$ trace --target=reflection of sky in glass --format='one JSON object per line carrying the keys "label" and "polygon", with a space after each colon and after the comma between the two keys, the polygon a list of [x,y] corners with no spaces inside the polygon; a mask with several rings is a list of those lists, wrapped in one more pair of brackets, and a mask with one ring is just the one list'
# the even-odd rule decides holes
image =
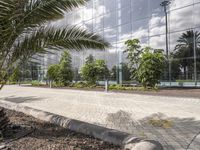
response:
{"label": "reflection of sky in glass", "polygon": [[[117,52],[123,50],[123,46],[121,46],[126,39],[134,38],[138,38],[146,45],[151,46],[155,48],[161,48],[165,49],[165,18],[163,9],[159,4],[164,0],[92,0],[87,4],[88,5],[78,9],[72,13],[66,15],[65,19],[61,21],[55,23],[63,26],[67,24],[78,24],[84,28],[94,32],[99,33],[107,40],[113,44],[113,47],[108,51],[113,54],[110,56],[116,56]],[[183,32],[190,29],[195,28],[193,27],[200,28],[200,0],[173,0],[168,11],[169,20],[170,42],[170,50],[173,50],[179,35]],[[98,55],[104,58],[105,52],[99,52]],[[112,60],[111,64],[115,64],[117,60],[113,59],[107,59]],[[193,2],[198,4],[193,5]],[[119,46],[114,46],[115,43]],[[120,48],[116,47],[120,46]]]}

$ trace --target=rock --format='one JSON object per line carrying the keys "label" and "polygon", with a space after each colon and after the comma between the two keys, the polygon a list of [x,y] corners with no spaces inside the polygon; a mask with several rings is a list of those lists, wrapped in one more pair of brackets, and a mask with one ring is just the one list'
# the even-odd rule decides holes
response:
{"label": "rock", "polygon": [[142,141],[138,143],[134,143],[132,146],[132,148],[131,146],[130,148],[131,144],[129,144],[129,149],[132,150],[163,150],[163,149],[162,145],[158,142],[151,140],[145,140],[147,141]]}

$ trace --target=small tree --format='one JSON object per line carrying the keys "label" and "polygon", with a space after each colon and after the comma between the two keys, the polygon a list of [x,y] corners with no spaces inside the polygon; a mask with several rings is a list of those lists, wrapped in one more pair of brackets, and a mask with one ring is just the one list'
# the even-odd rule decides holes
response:
{"label": "small tree", "polygon": [[152,52],[151,53],[152,49],[148,47],[146,47],[144,51],[141,55],[141,59],[139,60],[140,64],[136,72],[138,81],[146,88],[148,87],[155,88],[156,88],[156,86],[159,82],[160,78],[161,78],[164,67],[164,63],[165,59],[163,53],[159,52]]}
{"label": "small tree", "polygon": [[81,71],[81,74],[84,80],[85,80],[91,84],[95,84],[97,80],[101,80],[107,78],[109,75],[109,71],[107,66],[104,60],[95,60],[93,56],[91,54],[90,56],[86,58],[86,62]]}
{"label": "small tree", "polygon": [[[123,81],[130,81],[131,75],[130,69],[127,63],[121,63],[122,69],[122,77]],[[119,79],[117,79],[119,75],[118,76],[119,72],[119,66],[118,68],[115,64],[111,70],[110,75],[111,73],[111,78],[117,80]]]}
{"label": "small tree", "polygon": [[62,85],[67,86],[73,79],[73,73],[71,63],[71,57],[68,51],[64,51],[64,53],[63,53],[59,64],[53,65],[51,65],[48,69],[47,75],[50,81],[51,80],[57,82],[55,83],[60,83]]}
{"label": "small tree", "polygon": [[127,40],[125,43],[125,44],[127,47],[127,49],[123,52],[128,54],[127,57],[128,61],[129,59],[129,66],[131,74],[131,78],[133,79],[137,79],[136,71],[139,66],[139,62],[141,54],[143,51],[142,46],[141,48],[140,41],[137,39],[133,39],[131,40]]}
{"label": "small tree", "polygon": [[90,54],[86,59],[86,64],[93,63],[94,63],[95,59],[94,59],[93,55]]}
{"label": "small tree", "polygon": [[90,56],[86,58],[86,62],[84,66],[82,67],[81,72],[82,78],[88,82],[92,84],[95,84],[97,80],[97,71],[95,66],[95,62],[93,57],[91,54]]}
{"label": "small tree", "polygon": [[14,82],[19,82],[21,78],[22,73],[21,72],[18,66],[17,68],[16,68],[12,71],[12,75],[10,76],[9,81]]}
{"label": "small tree", "polygon": [[108,78],[109,74],[109,70],[104,60],[96,60],[95,63],[95,65],[97,73],[97,80],[103,80]]}
{"label": "small tree", "polygon": [[58,72],[59,73],[60,66],[57,64],[55,65],[53,65],[49,66],[47,73],[47,76],[49,80],[57,82],[59,81],[58,74],[59,76]]}
{"label": "small tree", "polygon": [[165,58],[163,54],[163,50],[159,49],[153,49],[149,47],[142,48],[138,39],[132,39],[134,40],[129,40],[124,43],[127,45],[127,49],[123,52],[128,53],[127,59],[129,59],[129,66],[131,69],[131,77],[139,82],[146,88],[148,87],[155,88],[161,78],[164,67]]}
{"label": "small tree", "polygon": [[59,78],[59,82],[66,86],[67,85],[73,80],[73,74],[71,62],[72,62],[71,57],[68,51],[64,51],[64,52],[61,58],[59,66],[60,68],[59,67],[59,72],[58,76]]}

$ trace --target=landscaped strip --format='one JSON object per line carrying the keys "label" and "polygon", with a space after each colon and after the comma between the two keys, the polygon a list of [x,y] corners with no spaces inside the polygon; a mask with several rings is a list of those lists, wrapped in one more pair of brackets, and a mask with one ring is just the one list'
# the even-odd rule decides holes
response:
{"label": "landscaped strip", "polygon": [[138,138],[133,135],[115,130],[99,126],[84,122],[72,119],[62,116],[47,112],[39,110],[13,103],[1,100],[0,102],[0,106],[5,108],[8,109],[13,110],[27,114],[41,120],[49,122],[54,124],[59,125],[73,131],[95,137],[95,138],[100,139],[106,142],[112,143],[112,144],[120,146],[125,149],[128,150],[163,150],[162,146],[159,142],[151,140],[146,140]]}

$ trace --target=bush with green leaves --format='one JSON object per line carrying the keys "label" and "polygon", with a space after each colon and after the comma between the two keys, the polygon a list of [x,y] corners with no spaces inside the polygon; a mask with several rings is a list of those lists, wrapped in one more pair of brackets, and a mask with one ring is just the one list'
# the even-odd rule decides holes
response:
{"label": "bush with green leaves", "polygon": [[147,90],[142,87],[138,87],[128,86],[116,84],[111,84],[113,85],[109,85],[109,90],[120,90],[124,91],[128,90],[126,91],[131,90],[138,91],[142,91]]}
{"label": "bush with green leaves", "polygon": [[32,81],[31,84],[33,86],[40,86],[44,85],[40,82],[36,80],[34,81]]}
{"label": "bush with green leaves", "polygon": [[[131,72],[129,67],[127,63],[121,63],[120,66],[121,64],[122,74],[122,80],[125,81],[130,81],[131,79]],[[111,80],[117,80],[118,82],[119,71],[120,73],[120,67],[115,65],[115,67],[114,65],[110,72]]]}
{"label": "bush with green leaves", "polygon": [[164,53],[158,52],[152,52],[152,49],[147,47],[142,54],[141,57],[139,66],[136,72],[137,76],[137,78],[141,84],[142,84],[144,88],[150,87],[151,88],[156,88],[157,83],[158,84],[163,72],[165,66],[164,65],[165,58],[163,54]]}
{"label": "bush with green leaves", "polygon": [[70,81],[71,83],[73,79],[73,73],[71,63],[71,57],[68,51],[64,51],[64,53],[63,53],[59,64],[52,65],[48,68],[47,75],[49,79],[50,80],[56,83],[56,85],[60,85],[65,86],[69,85]]}
{"label": "bush with green leaves", "polygon": [[58,75],[60,67],[58,64],[54,64],[56,65],[52,65],[48,67],[47,76],[49,80],[57,82],[59,81]]}
{"label": "bush with green leaves", "polygon": [[86,58],[86,62],[84,66],[82,67],[81,71],[81,75],[84,80],[90,83],[95,84],[97,80],[97,70],[95,65],[95,61],[92,55],[90,55],[90,56]]}
{"label": "bush with green leaves", "polygon": [[95,88],[96,86],[96,84],[93,84],[85,82],[76,82],[78,83],[74,83],[72,86],[72,87],[79,88]]}
{"label": "bush with green leaves", "polygon": [[129,66],[131,69],[132,79],[136,80],[143,85],[144,88],[150,87],[151,88],[156,88],[157,83],[158,84],[165,66],[164,67],[165,60],[164,53],[163,55],[163,50],[159,49],[153,49],[149,47],[144,47],[144,48],[140,45],[140,41],[137,39],[132,39],[134,40],[129,40],[125,42],[127,48],[124,52],[128,54],[127,57],[127,58],[129,61]]}
{"label": "bush with green leaves", "polygon": [[65,86],[69,85],[70,81],[71,83],[73,79],[73,74],[71,62],[72,62],[71,57],[68,51],[64,51],[64,53],[62,55],[59,65],[58,78],[60,83],[61,83]]}
{"label": "bush with green leaves", "polygon": [[84,66],[82,67],[81,72],[82,78],[89,83],[94,84],[96,84],[96,81],[101,80],[105,80],[109,75],[109,71],[107,66],[104,60],[95,60],[91,54],[90,56],[86,58],[86,62]]}
{"label": "bush with green leaves", "polygon": [[18,66],[17,68],[15,68],[12,72],[12,74],[9,79],[10,82],[15,82],[15,83],[20,81],[22,74]]}
{"label": "bush with green leaves", "polygon": [[143,48],[141,47],[140,42],[138,39],[134,39],[130,40],[127,40],[125,43],[125,44],[127,48],[124,52],[125,53],[127,53],[127,58],[129,61],[129,66],[131,74],[131,78],[135,80],[136,79],[137,81],[137,78],[136,71],[139,65],[140,58],[142,51],[143,53]]}
{"label": "bush with green leaves", "polygon": [[97,80],[104,80],[108,78],[109,74],[109,70],[106,64],[105,60],[97,60],[95,61],[95,65],[97,72]]}

